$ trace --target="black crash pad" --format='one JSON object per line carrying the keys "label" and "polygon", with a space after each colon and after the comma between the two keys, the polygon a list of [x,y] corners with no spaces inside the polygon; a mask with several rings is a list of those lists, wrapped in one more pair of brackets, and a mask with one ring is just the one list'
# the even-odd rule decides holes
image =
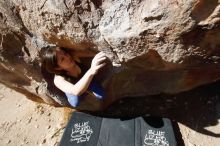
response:
{"label": "black crash pad", "polygon": [[149,116],[145,116],[132,118],[122,119],[104,118],[93,116],[86,114],[78,112],[74,112],[70,120],[67,125],[61,140],[59,146],[177,146],[171,122],[169,119],[163,118],[157,118]]}

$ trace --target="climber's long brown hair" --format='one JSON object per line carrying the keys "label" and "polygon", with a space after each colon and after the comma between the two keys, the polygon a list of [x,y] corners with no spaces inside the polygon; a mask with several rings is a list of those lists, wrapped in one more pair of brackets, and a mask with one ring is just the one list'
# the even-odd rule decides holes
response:
{"label": "climber's long brown hair", "polygon": [[55,46],[49,47],[43,48],[41,52],[41,57],[42,67],[46,69],[48,72],[53,73],[59,75],[65,75],[66,73],[66,71],[62,70],[55,70],[57,69],[54,69],[59,67],[57,63],[57,56],[56,51],[58,50],[62,50],[66,53],[71,53],[65,48]]}

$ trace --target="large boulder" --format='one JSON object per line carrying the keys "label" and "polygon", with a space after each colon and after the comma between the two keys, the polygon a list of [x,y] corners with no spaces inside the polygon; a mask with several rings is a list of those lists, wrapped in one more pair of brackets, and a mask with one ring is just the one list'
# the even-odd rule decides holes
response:
{"label": "large boulder", "polygon": [[82,50],[91,49],[105,52],[110,59],[114,66],[111,73],[106,80],[107,104],[124,97],[131,97],[144,96],[163,93],[176,93],[188,90],[204,84],[210,83],[220,79],[220,2],[217,0],[190,0],[186,1],[178,0],[120,0],[116,1],[110,0],[67,0],[63,1],[55,0],[2,0],[0,3],[0,52],[1,62],[0,67],[1,73],[0,77],[2,82],[12,88],[26,94],[34,100],[44,102],[51,104],[55,104],[54,99],[61,105],[66,105],[65,101],[61,102],[57,100],[56,95],[48,91],[48,80],[42,74],[39,56],[40,50],[46,46],[51,44],[77,50]]}

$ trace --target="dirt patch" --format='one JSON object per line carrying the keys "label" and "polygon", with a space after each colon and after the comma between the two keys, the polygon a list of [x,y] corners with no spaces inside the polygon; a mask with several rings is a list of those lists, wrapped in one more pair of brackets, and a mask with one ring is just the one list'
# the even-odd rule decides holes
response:
{"label": "dirt patch", "polygon": [[0,115],[1,113],[0,120],[0,140],[2,146],[43,146],[53,146],[57,145],[61,138],[63,132],[66,125],[66,122],[68,118],[67,114],[64,114],[69,112],[68,109],[62,108],[57,108],[44,104],[40,104],[29,100],[23,95],[12,90],[8,88],[3,85],[0,85]]}

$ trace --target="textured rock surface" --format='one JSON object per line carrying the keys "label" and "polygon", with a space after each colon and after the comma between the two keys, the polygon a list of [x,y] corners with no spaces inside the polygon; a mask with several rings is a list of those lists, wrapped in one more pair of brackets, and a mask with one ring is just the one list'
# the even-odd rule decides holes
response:
{"label": "textured rock surface", "polygon": [[182,91],[189,90],[197,86],[215,81],[220,78],[220,0],[190,0],[186,1],[178,0],[120,0],[116,1],[112,0],[66,0],[62,1],[56,0],[1,0],[0,5],[0,41],[1,45],[0,52],[1,62],[0,66],[1,74],[0,76],[1,82],[23,93],[31,94],[34,100],[42,101],[39,99],[51,104],[55,102],[50,99],[51,94],[46,89],[47,84],[41,75],[39,59],[39,50],[48,44],[52,44],[77,50],[92,49],[104,51],[114,64],[120,67],[120,72],[115,73],[109,80],[107,88],[108,95],[112,99],[106,101],[108,104],[120,97],[131,96],[142,96],[163,93],[177,93]]}

